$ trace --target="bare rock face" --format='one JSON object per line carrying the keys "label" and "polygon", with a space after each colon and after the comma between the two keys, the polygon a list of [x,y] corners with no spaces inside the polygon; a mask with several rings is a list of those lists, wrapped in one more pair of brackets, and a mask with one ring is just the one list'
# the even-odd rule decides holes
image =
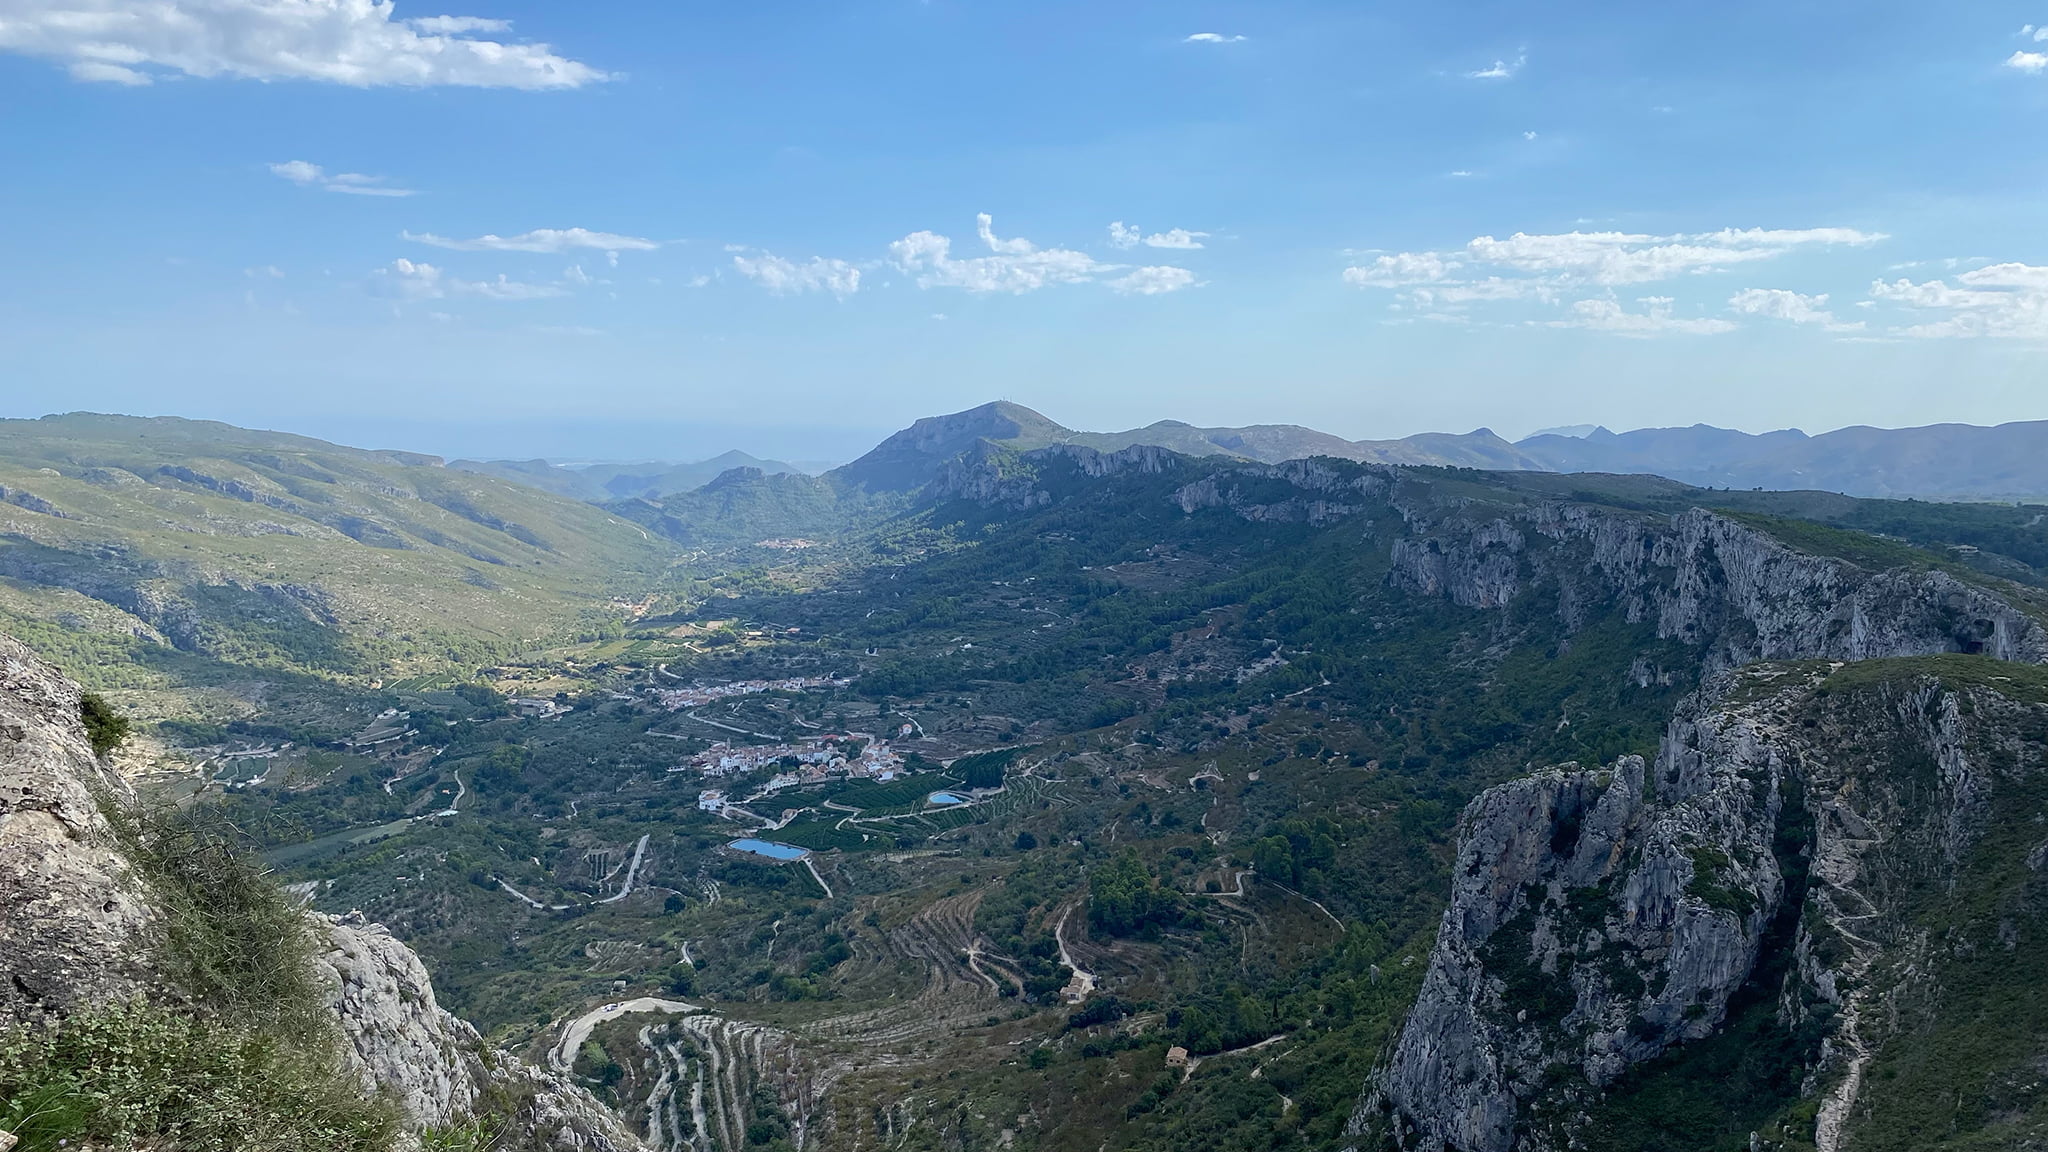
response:
{"label": "bare rock face", "polygon": [[469,1066],[481,1044],[475,1030],[438,1007],[428,974],[416,954],[379,926],[356,912],[344,917],[315,916],[316,928],[325,937],[329,947],[317,958],[318,974],[367,1089],[387,1088],[415,1122],[426,1125],[444,1125],[467,1113],[476,1102],[478,1085]]}
{"label": "bare rock face", "polygon": [[1324,524],[1355,515],[1375,505],[1382,505],[1395,486],[1396,470],[1378,466],[1348,466],[1321,459],[1306,459],[1271,465],[1248,465],[1211,474],[1180,489],[1173,498],[1183,513],[1191,514],[1208,509],[1224,509],[1250,522]]}
{"label": "bare rock face", "polygon": [[645,1146],[622,1126],[610,1110],[567,1079],[490,1048],[472,1026],[439,1007],[427,972],[415,953],[358,912],[339,917],[316,916],[317,927],[329,945],[316,962],[347,1045],[346,1052],[369,1090],[385,1089],[402,1105],[416,1128],[459,1122],[483,1105],[494,1110],[510,1105],[512,1130],[503,1142],[510,1147],[542,1147],[595,1152],[637,1152]]}
{"label": "bare rock face", "polygon": [[149,955],[157,919],[147,892],[120,853],[96,792],[118,804],[128,798],[125,784],[95,759],[81,722],[79,688],[12,638],[0,635],[0,1024],[63,1015],[75,1006],[128,999],[151,986]]}
{"label": "bare rock face", "polygon": [[1122,474],[1155,475],[1171,470],[1184,459],[1169,451],[1144,444],[1108,453],[1077,445],[1057,445],[1022,453],[982,439],[960,455],[945,462],[922,494],[930,501],[964,500],[990,508],[1020,512],[1048,506],[1079,480]]}
{"label": "bare rock face", "polygon": [[[1982,976],[1946,985],[1940,968],[1994,947],[2012,951],[2041,926],[2026,920],[2028,878],[2048,859],[2038,798],[2048,773],[2048,707],[1985,685],[2012,682],[1989,669],[1902,661],[1847,688],[1829,688],[1830,665],[1761,665],[1718,677],[1679,709],[1654,765],[1630,756],[1599,772],[1566,765],[1487,790],[1465,810],[1450,897],[1416,1004],[1350,1125],[1363,1146],[1442,1152],[1551,1152],[1569,1147],[1603,1092],[1634,1067],[1718,1031],[1744,989],[1787,1030],[1822,1025],[1805,1081],[1819,1117],[1802,1137],[1825,1152],[1854,1147],[1856,1125],[1884,1123],[1863,1079],[1882,1043],[1938,1018],[1999,1010]],[[1990,911],[1974,926],[1944,910],[1963,892]],[[1960,688],[1924,668],[1963,668]],[[1989,997],[1945,1007],[1939,995]]]}
{"label": "bare rock face", "polygon": [[1722,1022],[1728,1000],[1753,968],[1762,934],[1784,891],[1773,849],[1784,767],[1750,720],[1739,714],[1698,713],[1676,721],[1655,766],[1627,756],[1605,772],[1553,769],[1487,791],[1465,812],[1451,897],[1418,1001],[1403,1032],[1381,1091],[1416,1148],[1506,1152],[1516,1147],[1524,1101],[1537,1096],[1558,1064],[1572,1065],[1596,1089],[1681,1040],[1704,1038]]}
{"label": "bare rock face", "polygon": [[1502,607],[1535,583],[1554,581],[1566,592],[1559,609],[1569,615],[1572,594],[1619,597],[1630,620],[1654,624],[1658,636],[1704,647],[1709,672],[1761,660],[1820,658],[1854,660],[1963,651],[2034,663],[2048,661],[2048,629],[1995,594],[1940,571],[1868,570],[1843,560],[1800,552],[1732,518],[1698,508],[1666,520],[1574,505],[1548,503],[1509,518],[1410,517],[1411,535],[1395,543],[1392,585],[1474,608]]}

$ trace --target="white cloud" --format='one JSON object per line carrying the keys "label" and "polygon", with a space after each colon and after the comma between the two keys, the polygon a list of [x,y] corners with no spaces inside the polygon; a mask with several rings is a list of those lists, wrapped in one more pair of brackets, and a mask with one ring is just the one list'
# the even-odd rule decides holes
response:
{"label": "white cloud", "polygon": [[1508,279],[1496,276],[1490,276],[1482,280],[1441,283],[1413,289],[1406,296],[1417,304],[1428,306],[1433,304],[1455,307],[1470,303],[1525,299],[1535,299],[1553,303],[1559,294],[1556,287],[1539,281]]}
{"label": "white cloud", "polygon": [[269,164],[270,171],[281,178],[304,187],[313,187],[344,194],[389,197],[408,197],[416,194],[415,190],[390,186],[385,183],[387,178],[356,173],[328,173],[320,166],[301,160]]}
{"label": "white cloud", "polygon": [[443,299],[451,297],[470,296],[496,300],[527,300],[561,296],[567,292],[561,286],[512,281],[501,275],[494,280],[468,281],[449,275],[439,266],[400,258],[376,273],[372,287],[381,294],[407,300]]}
{"label": "white cloud", "polygon": [[76,80],[93,83],[109,83],[126,86],[137,87],[150,85],[153,81],[149,75],[120,65],[98,61],[78,61],[69,65],[67,71]]}
{"label": "white cloud", "polygon": [[1108,280],[1107,285],[1116,291],[1128,294],[1149,295],[1168,293],[1196,285],[1196,275],[1189,269],[1171,266],[1149,266],[1138,268],[1124,275]]}
{"label": "white cloud", "polygon": [[1526,64],[1526,54],[1519,54],[1515,60],[1511,62],[1497,59],[1490,67],[1465,73],[1466,78],[1484,80],[1502,80],[1511,78]]}
{"label": "white cloud", "polygon": [[1533,129],[1522,132],[1522,136],[1525,141],[1533,141],[1539,138],[1539,133]]}
{"label": "white cloud", "polygon": [[1228,35],[1211,32],[1202,32],[1188,35],[1183,42],[1190,43],[1225,44],[1245,41],[1248,37],[1241,35]]}
{"label": "white cloud", "polygon": [[1121,249],[1128,249],[1142,244],[1151,248],[1188,250],[1204,248],[1203,240],[1209,237],[1211,233],[1177,228],[1146,236],[1139,228],[1117,221],[1111,223],[1108,229],[1112,246]]}
{"label": "white cloud", "polygon": [[1661,281],[1683,274],[1713,271],[1732,265],[1773,259],[1799,247],[1844,245],[1865,246],[1887,238],[1881,234],[1838,228],[1798,230],[1726,229],[1721,232],[1664,236],[1610,232],[1533,235],[1519,232],[1503,240],[1483,235],[1470,242],[1464,252],[1472,261],[1558,277],[1561,282],[1579,282],[1608,286]]}
{"label": "white cloud", "polygon": [[802,264],[768,253],[753,256],[735,255],[732,262],[737,271],[777,294],[793,294],[827,291],[842,299],[859,291],[861,271],[845,261],[815,257]]}
{"label": "white cloud", "polygon": [[1738,313],[1785,321],[1795,324],[1818,324],[1830,331],[1854,331],[1864,328],[1863,322],[1842,323],[1827,308],[1828,294],[1806,295],[1789,290],[1752,288],[1736,293],[1728,302],[1729,308]]}
{"label": "white cloud", "polygon": [[2032,74],[2037,74],[2048,68],[2048,54],[2021,50],[2017,50],[2004,60],[2004,66]]}
{"label": "white cloud", "polygon": [[1354,285],[1392,287],[1421,283],[1433,283],[1445,280],[1459,265],[1455,260],[1434,252],[1405,252],[1379,256],[1370,264],[1346,268],[1343,273],[1344,282]]}
{"label": "white cloud", "polygon": [[1903,328],[1901,335],[1924,338],[1994,338],[2048,340],[2048,266],[2005,263],[1958,273],[1954,285],[1940,280],[1916,283],[1906,279],[1874,282],[1871,292],[1872,299],[1926,312],[1946,313],[1946,317]]}
{"label": "white cloud", "polygon": [[1551,327],[1591,329],[1640,336],[1668,333],[1693,334],[1717,334],[1735,330],[1736,324],[1716,318],[1680,318],[1673,315],[1674,301],[1669,297],[1647,297],[1639,300],[1646,310],[1638,313],[1627,312],[1617,300],[1609,298],[1582,299],[1574,303],[1567,318],[1545,322]]}
{"label": "white cloud", "polygon": [[[1841,246],[1868,246],[1886,238],[1881,234],[1845,228],[1749,229],[1663,235],[1621,232],[1516,233],[1504,239],[1482,235],[1456,250],[1387,253],[1343,269],[1346,284],[1396,290],[1391,305],[1396,310],[1460,309],[1475,303],[1522,300],[1554,304],[1589,287],[1607,288],[1667,281],[1775,259],[1797,250]],[[1625,332],[1719,332],[1735,326],[1726,320],[1677,318],[1667,297],[1645,297],[1646,311],[1629,312],[1609,297],[1573,303],[1569,317],[1550,324]],[[1851,331],[1861,325],[1839,324],[1824,309],[1825,297],[1801,297],[1771,289],[1738,293],[1729,305],[1734,311],[1826,325],[1833,331]],[[1806,301],[1814,316],[1793,316],[1794,301]]]}
{"label": "white cloud", "polygon": [[433,16],[405,20],[406,24],[421,32],[436,35],[454,35],[473,32],[507,32],[511,30],[511,21],[476,17]]}
{"label": "white cloud", "polygon": [[587,249],[615,253],[622,250],[646,251],[660,248],[659,242],[637,237],[593,231],[578,227],[566,229],[538,229],[514,236],[505,237],[489,234],[472,239],[455,239],[428,233],[401,232],[401,239],[456,251],[503,251],[557,254],[578,249]]}
{"label": "white cloud", "polygon": [[431,17],[395,21],[391,0],[6,0],[0,7],[0,50],[61,61],[78,80],[143,86],[163,73],[262,80],[306,80],[356,86],[457,86],[529,89],[574,88],[609,79],[603,71],[553,53],[547,45],[474,38],[465,33],[506,31],[506,22],[469,17]]}
{"label": "white cloud", "polygon": [[976,292],[1007,292],[1019,294],[1056,284],[1089,282],[1101,273],[1120,270],[1119,266],[1100,263],[1084,252],[1059,248],[1039,250],[1025,239],[1000,239],[993,234],[991,215],[984,213],[977,217],[977,232],[993,255],[955,259],[952,254],[950,238],[928,231],[916,232],[890,245],[890,255],[899,268],[913,275],[921,288],[950,287]]}

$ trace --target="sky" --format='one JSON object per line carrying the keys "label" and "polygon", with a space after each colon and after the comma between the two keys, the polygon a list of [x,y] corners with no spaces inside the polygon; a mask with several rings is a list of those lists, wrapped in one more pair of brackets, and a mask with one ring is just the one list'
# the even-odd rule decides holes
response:
{"label": "sky", "polygon": [[1557,424],[1825,429],[2048,418],[2048,234],[2040,218],[2048,166],[2048,1],[1726,0],[1719,4],[1138,0],[787,0],[773,4],[447,0],[0,0],[0,416],[83,410],[193,416],[450,455],[684,460],[734,448],[803,461],[843,460],[916,417],[1009,398],[1077,429],[1296,422],[1357,439],[1490,427],[1510,438]]}

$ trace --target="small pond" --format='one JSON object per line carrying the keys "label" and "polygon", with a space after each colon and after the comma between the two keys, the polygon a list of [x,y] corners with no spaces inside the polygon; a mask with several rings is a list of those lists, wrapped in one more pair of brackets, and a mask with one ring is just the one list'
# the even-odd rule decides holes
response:
{"label": "small pond", "polygon": [[935,805],[948,806],[968,803],[968,798],[960,796],[950,792],[941,791],[933,793],[928,796],[928,802]]}
{"label": "small pond", "polygon": [[744,838],[730,842],[727,847],[761,856],[783,861],[798,860],[808,855],[808,850],[797,846],[751,838]]}

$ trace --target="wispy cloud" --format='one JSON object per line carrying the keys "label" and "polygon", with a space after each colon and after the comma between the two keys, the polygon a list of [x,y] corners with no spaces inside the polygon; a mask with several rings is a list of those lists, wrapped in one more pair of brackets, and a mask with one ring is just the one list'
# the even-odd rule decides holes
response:
{"label": "wispy cloud", "polygon": [[859,292],[861,269],[842,260],[813,257],[808,262],[800,263],[765,252],[752,255],[734,255],[733,262],[736,271],[777,294],[799,294],[813,292],[829,292],[842,299]]}
{"label": "wispy cloud", "polygon": [[565,229],[538,229],[512,236],[485,235],[471,239],[456,239],[429,233],[401,232],[401,238],[409,241],[457,251],[498,251],[558,254],[579,249],[596,250],[611,253],[622,251],[648,251],[661,247],[659,242],[637,237],[577,228]]}
{"label": "wispy cloud", "polygon": [[[1801,249],[1872,245],[1886,238],[1882,234],[1846,228],[1728,229],[1709,233],[1647,234],[1614,232],[1516,233],[1504,239],[1480,235],[1460,249],[1382,253],[1343,269],[1342,280],[1358,288],[1390,290],[1393,311],[1456,311],[1474,304],[1521,300],[1557,306],[1588,290],[1664,282],[1776,259]],[[1609,294],[1571,302],[1566,317],[1545,324],[1644,334],[1659,332],[1714,333],[1735,326],[1725,319],[1680,317],[1668,296],[1641,297],[1642,311],[1628,311]],[[1799,302],[1818,309],[1826,299],[1759,289],[1737,294],[1729,304],[1737,313],[1832,324],[1833,319],[1794,319]]]}
{"label": "wispy cloud", "polygon": [[1519,54],[1512,62],[1496,59],[1490,67],[1466,72],[1465,76],[1470,79],[1483,80],[1502,80],[1509,79],[1516,75],[1526,64],[1526,54]]}
{"label": "wispy cloud", "polygon": [[924,288],[960,288],[971,292],[1023,294],[1053,285],[1103,281],[1119,291],[1149,295],[1178,290],[1198,284],[1192,271],[1169,266],[1133,267],[1103,262],[1084,252],[1065,248],[1040,249],[1026,239],[997,237],[990,214],[977,216],[977,234],[990,255],[955,257],[951,238],[929,231],[916,232],[890,245],[891,260]]}
{"label": "wispy cloud", "polygon": [[567,295],[567,289],[559,285],[513,281],[501,274],[495,280],[472,281],[459,278],[434,265],[400,258],[376,273],[372,281],[372,289],[384,295],[406,300],[442,299],[452,297],[471,297],[506,301],[539,299]]}
{"label": "wispy cloud", "polygon": [[205,78],[226,76],[262,80],[303,80],[355,86],[457,86],[527,89],[575,88],[609,79],[606,72],[554,53],[548,45],[476,38],[468,33],[507,31],[507,22],[449,15],[396,21],[392,2],[376,0],[7,0],[0,10],[0,50],[64,62],[76,80],[142,86],[166,73]]}
{"label": "wispy cloud", "polygon": [[1108,286],[1118,292],[1140,295],[1154,295],[1172,292],[1198,284],[1195,275],[1190,269],[1171,266],[1150,266],[1138,268],[1126,274],[1106,281]]}
{"label": "wispy cloud", "polygon": [[1249,38],[1243,35],[1231,34],[1227,35],[1213,32],[1199,32],[1185,37],[1183,43],[1198,44],[1225,44],[1243,42]]}
{"label": "wispy cloud", "polygon": [[1953,284],[1941,279],[1918,283],[1905,279],[1874,282],[1871,289],[1872,300],[1939,316],[1900,330],[1901,335],[1923,338],[1990,338],[2048,340],[2048,267],[2006,262],[1954,275]]}
{"label": "wispy cloud", "polygon": [[1203,240],[1209,237],[1211,233],[1177,228],[1147,236],[1138,228],[1117,220],[1108,226],[1111,246],[1121,249],[1129,249],[1141,245],[1154,248],[1165,249],[1192,250],[1204,248]]}
{"label": "wispy cloud", "polygon": [[[1801,247],[1864,246],[1886,239],[1885,235],[1844,228],[1810,229],[1727,229],[1711,233],[1659,235],[1612,232],[1574,232],[1558,234],[1516,233],[1505,239],[1479,236],[1458,251],[1406,252],[1381,257],[1372,264],[1345,269],[1345,280],[1358,285],[1395,286],[1424,279],[1444,279],[1457,270],[1473,266],[1497,266],[1520,274],[1553,277],[1557,283],[1611,286],[1662,281],[1682,274],[1714,271],[1735,265],[1773,259]],[[1421,277],[1416,269],[1429,269],[1432,275]]]}
{"label": "wispy cloud", "polygon": [[1789,290],[1752,288],[1736,293],[1728,302],[1730,310],[1742,314],[1783,321],[1800,325],[1819,325],[1830,331],[1856,331],[1865,327],[1864,322],[1841,323],[1827,307],[1828,294],[1808,295]]}
{"label": "wispy cloud", "polygon": [[1638,336],[1648,336],[1668,333],[1702,335],[1719,334],[1735,330],[1736,325],[1725,320],[1707,317],[1679,317],[1674,314],[1675,302],[1671,297],[1645,297],[1636,301],[1645,307],[1642,312],[1629,312],[1618,301],[1611,298],[1585,299],[1572,303],[1567,317],[1545,322],[1549,327],[1582,328]]}
{"label": "wispy cloud", "polygon": [[322,167],[303,160],[269,164],[269,169],[274,175],[304,187],[313,187],[344,194],[387,197],[405,197],[415,195],[416,190],[391,186],[386,183],[387,178],[356,173],[328,173]]}

